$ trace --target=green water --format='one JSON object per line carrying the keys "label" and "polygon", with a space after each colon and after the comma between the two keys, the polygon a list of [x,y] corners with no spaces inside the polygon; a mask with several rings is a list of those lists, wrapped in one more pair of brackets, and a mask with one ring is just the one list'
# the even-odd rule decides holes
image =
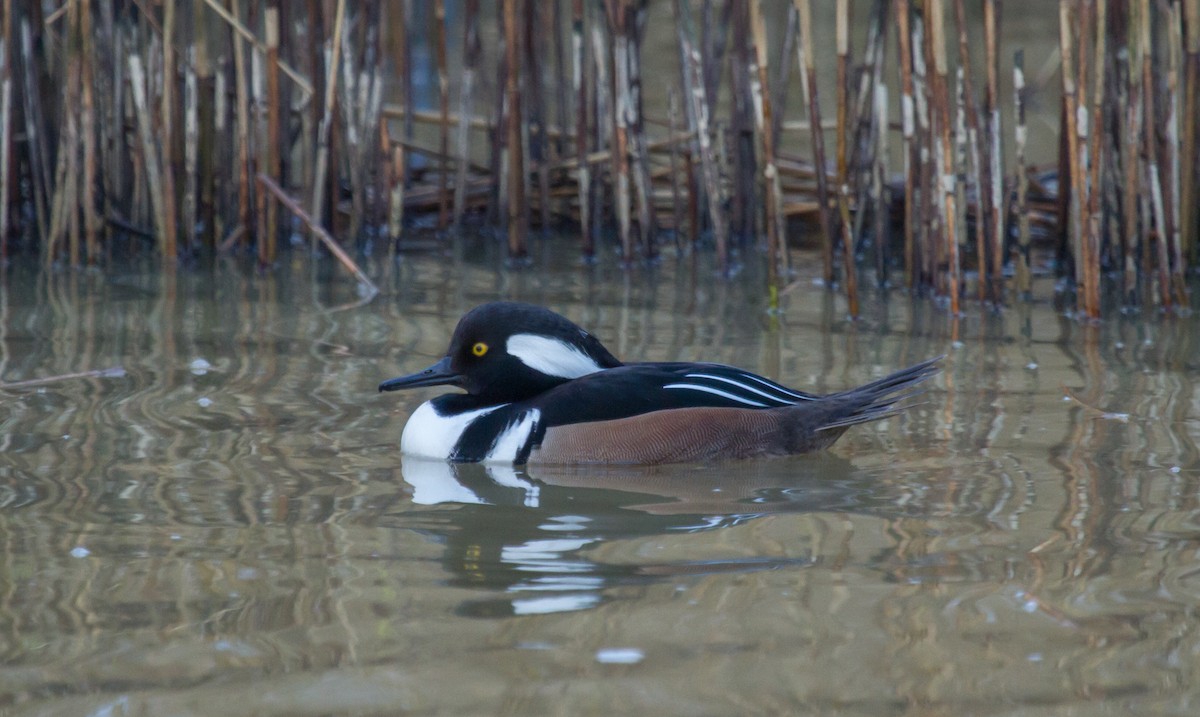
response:
{"label": "green water", "polygon": [[[166,278],[150,266],[98,274],[4,271],[0,304],[0,712],[22,715],[633,714],[1059,715],[1194,714],[1200,707],[1200,465],[1199,334],[1196,320],[1149,313],[1082,327],[1054,308],[1049,284],[1037,287],[1043,301],[990,314],[971,303],[957,321],[922,300],[866,298],[861,321],[848,322],[842,302],[812,284],[808,256],[778,318],[767,316],[756,276],[717,281],[704,261],[668,259],[656,269],[579,265],[571,250],[535,252],[533,268],[511,270],[432,253],[366,265],[384,293],[366,304],[337,270],[314,271],[298,256],[265,278],[232,261]],[[438,389],[379,395],[378,381],[426,366],[440,354],[458,317],[472,305],[498,297],[543,303],[581,323],[629,360],[710,360],[734,363],[800,388],[824,392],[851,386],[929,356],[946,353],[945,370],[905,416],[850,431],[828,454],[726,465],[516,470],[401,460],[397,440],[408,413]]]}

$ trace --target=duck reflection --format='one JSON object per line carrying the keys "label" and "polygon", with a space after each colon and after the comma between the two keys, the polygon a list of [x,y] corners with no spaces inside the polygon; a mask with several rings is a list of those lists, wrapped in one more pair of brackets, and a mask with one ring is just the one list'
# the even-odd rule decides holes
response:
{"label": "duck reflection", "polygon": [[771,461],[710,466],[540,467],[532,469],[476,464],[455,464],[404,457],[401,475],[412,489],[411,502],[426,506],[454,506],[423,527],[440,534],[446,545],[444,561],[454,584],[499,592],[499,596],[461,604],[461,613],[479,616],[544,613],[588,609],[610,599],[615,588],[720,572],[744,572],[808,566],[812,557],[756,557],[673,560],[658,562],[606,562],[595,556],[602,543],[692,532],[721,530],[772,514],[861,510],[878,499],[878,476],[864,477],[846,461],[826,454]]}

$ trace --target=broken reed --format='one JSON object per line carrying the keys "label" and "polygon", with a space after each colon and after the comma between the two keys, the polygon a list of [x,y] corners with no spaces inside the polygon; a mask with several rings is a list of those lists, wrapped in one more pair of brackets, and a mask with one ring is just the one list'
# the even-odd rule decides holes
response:
{"label": "broken reed", "polygon": [[[1164,307],[1185,303],[1184,274],[1197,257],[1200,0],[1062,0],[1046,12],[1060,24],[1062,141],[1057,175],[1028,168],[1024,67],[1020,55],[1000,48],[1001,0],[859,0],[866,20],[861,59],[854,56],[850,1],[671,0],[668,25],[647,22],[651,6],[640,0],[364,1],[161,0],[157,3],[76,1],[45,15],[46,4],[0,0],[0,252],[38,246],[47,263],[100,264],[122,236],[146,236],[172,267],[180,253],[254,246],[263,267],[276,261],[276,237],[288,225],[319,239],[362,281],[366,277],[333,242],[383,238],[403,246],[404,213],[425,213],[444,229],[473,214],[505,232],[511,257],[526,256],[530,227],[565,222],[579,230],[581,252],[590,256],[610,229],[625,261],[655,256],[665,235],[680,249],[709,238],[721,272],[731,269],[733,251],[765,248],[772,305],[789,276],[788,236],[803,220],[820,225],[821,275],[845,288],[850,313],[857,313],[858,255],[871,255],[876,283],[884,284],[896,245],[907,286],[944,296],[956,313],[973,268],[977,298],[992,303],[1030,294],[1033,227],[1059,239],[1063,269],[1075,279],[1082,314],[1099,316],[1102,274],[1111,273],[1125,303],[1151,298]],[[651,33],[670,32],[678,49],[678,74],[646,72],[641,49]],[[1001,126],[999,79],[1010,56],[1015,90],[1015,126]],[[414,76],[436,77],[436,111],[420,111]],[[816,51],[814,11],[834,27],[834,54]],[[644,98],[659,91],[670,97],[666,119],[648,116]],[[887,150],[897,116],[901,166],[893,170]],[[424,42],[433,67],[416,66],[413,46]],[[793,75],[802,95],[789,115],[787,99]],[[1016,164],[1005,171],[1004,141],[1013,141]]]}

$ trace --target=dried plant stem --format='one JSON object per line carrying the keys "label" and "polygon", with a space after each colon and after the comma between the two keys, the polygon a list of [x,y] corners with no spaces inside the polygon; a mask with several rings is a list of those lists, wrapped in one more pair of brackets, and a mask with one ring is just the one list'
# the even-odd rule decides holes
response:
{"label": "dried plant stem", "polygon": [[522,118],[520,84],[520,43],[518,18],[522,0],[503,0],[503,26],[507,72],[505,82],[505,121],[507,129],[507,199],[506,206],[509,256],[515,259],[524,258],[527,252],[525,239],[526,229],[524,218],[525,193],[524,148],[522,132]]}
{"label": "dried plant stem", "polygon": [[161,211],[163,215],[160,240],[164,262],[172,265],[177,255],[177,218],[175,188],[175,129],[174,116],[177,106],[176,93],[175,30],[176,0],[163,0],[164,17],[163,24],[163,55],[160,132],[162,165]]}
{"label": "dried plant stem", "polygon": [[[97,265],[99,258],[99,236],[102,226],[102,221],[97,209],[97,200],[95,190],[99,174],[97,163],[97,154],[94,87],[94,45],[91,0],[81,0],[79,9],[82,59],[80,122],[82,130],[84,165],[80,180],[83,192],[81,209],[83,213],[87,259],[88,265]],[[0,191],[0,197],[6,196]]]}
{"label": "dried plant stem", "polygon": [[[473,105],[473,95],[478,63],[481,51],[478,26],[479,0],[467,0],[464,11],[463,67],[462,82],[460,90],[459,118],[469,118]],[[454,190],[454,220],[456,226],[460,226],[466,210],[466,199],[467,181],[470,159],[470,123],[466,121],[458,121],[456,128],[457,162]]]}
{"label": "dried plant stem", "polygon": [[370,298],[379,293],[375,285],[340,246],[332,236],[311,216],[305,211],[298,201],[290,196],[269,177],[260,172],[256,177],[259,184],[273,194],[279,202],[283,204],[311,229],[316,237],[320,240],[339,262],[349,270],[362,285]]}
{"label": "dried plant stem", "polygon": [[1142,96],[1143,117],[1141,121],[1143,132],[1146,180],[1149,189],[1151,209],[1156,229],[1157,265],[1160,299],[1162,306],[1170,307],[1172,303],[1170,268],[1169,234],[1159,167],[1158,126],[1155,107],[1155,95],[1152,71],[1151,30],[1152,21],[1150,0],[1140,0],[1137,18],[1141,50]]}
{"label": "dried plant stem", "polygon": [[849,126],[849,50],[850,46],[849,35],[849,24],[850,4],[849,0],[836,0],[835,11],[835,40],[837,59],[837,77],[835,95],[837,125],[836,136],[836,166],[838,186],[848,183],[848,160],[847,137]]}
{"label": "dried plant stem", "polygon": [[[264,149],[265,159],[264,172],[277,184],[282,182],[282,169],[279,151],[281,124],[279,73],[279,7],[270,4],[265,10],[264,18],[266,46],[267,114],[267,135]],[[265,235],[259,238],[259,260],[261,266],[272,266],[275,261],[278,230],[277,221],[277,204],[269,201],[266,205]]]}
{"label": "dried plant stem", "polygon": [[[252,147],[251,143],[248,72],[242,36],[234,34],[233,44],[236,103],[237,164],[238,168],[238,224],[248,232],[253,228],[252,213]],[[229,0],[230,10],[235,16],[239,14],[239,0]],[[236,234],[240,237],[244,236],[245,232]]]}
{"label": "dried plant stem", "polygon": [[21,22],[21,41],[23,92],[26,141],[30,148],[28,153],[32,183],[31,193],[33,197],[36,223],[40,235],[49,237],[49,224],[46,203],[51,193],[52,181],[50,177],[49,158],[39,97],[40,93],[35,75],[36,62],[31,29],[28,18],[22,17]]}
{"label": "dried plant stem", "polygon": [[[0,41],[0,264],[6,263],[8,256],[9,214],[11,151],[12,146],[11,127],[12,112],[11,47],[10,37],[2,37]],[[6,0],[5,17],[11,17],[11,0]]]}
{"label": "dried plant stem", "polygon": [[988,235],[992,245],[992,259],[991,290],[993,301],[1003,302],[1003,274],[1005,238],[1004,189],[1005,184],[1002,167],[1003,154],[1001,116],[999,105],[999,44],[998,31],[1001,0],[984,0],[984,24],[986,79],[983,113],[985,120],[985,140],[987,164],[984,175],[987,179],[987,186],[979,188],[981,192],[986,191],[988,196],[986,221],[991,230]]}
{"label": "dried plant stem", "polygon": [[1191,161],[1197,157],[1200,125],[1195,119],[1200,115],[1200,0],[1184,0],[1184,108],[1181,116],[1183,121],[1183,132],[1180,151],[1185,165],[1180,180],[1180,253],[1187,262],[1194,263],[1200,260],[1200,215],[1197,210],[1200,205],[1200,161]]}
{"label": "dried plant stem", "polygon": [[[1107,33],[1107,3],[1102,0],[1096,6],[1095,24],[1094,75],[1092,90],[1092,112],[1090,123],[1089,173],[1086,190],[1087,203],[1086,210],[1087,224],[1084,228],[1085,256],[1087,260],[1085,289],[1088,295],[1086,303],[1089,317],[1097,319],[1100,315],[1100,242],[1101,216],[1100,198],[1102,194],[1103,170],[1105,163],[1104,153],[1108,145],[1103,140],[1103,114],[1107,96],[1105,61]],[[1081,31],[1088,32],[1086,25]]]}
{"label": "dried plant stem", "polygon": [[438,181],[439,193],[438,228],[445,228],[449,222],[449,201],[448,178],[449,172],[447,162],[449,155],[449,77],[446,38],[447,34],[446,21],[445,0],[434,0],[434,27],[438,83],[440,119],[439,130],[439,161]]}
{"label": "dried plant stem", "polygon": [[[959,132],[959,142],[968,147],[971,183],[976,189],[973,200],[976,222],[976,249],[978,264],[978,292],[980,301],[987,300],[989,296],[990,224],[985,220],[984,203],[990,192],[983,182],[984,175],[980,170],[987,160],[981,149],[981,129],[973,86],[968,31],[964,0],[953,0],[959,47],[959,64],[958,71],[961,82],[961,90],[958,94],[959,104],[964,122]],[[960,176],[967,174],[967,164],[959,166]],[[962,196],[965,192],[965,186],[960,186],[958,200],[962,202]],[[959,218],[964,217],[966,207],[961,206]]]}
{"label": "dried plant stem", "polygon": [[[1082,206],[1086,184],[1081,148],[1078,117],[1081,104],[1078,94],[1073,30],[1075,20],[1073,16],[1071,0],[1060,0],[1060,51],[1062,59],[1062,73],[1065,127],[1064,140],[1067,146],[1067,162],[1070,179],[1071,192],[1068,205],[1072,253],[1075,258],[1076,283],[1082,289],[1085,284],[1084,274],[1087,263],[1081,251],[1083,245]],[[1088,295],[1085,289],[1083,293],[1085,305],[1082,309],[1090,316],[1086,303]],[[1083,132],[1086,138],[1086,124]]]}
{"label": "dried plant stem", "polygon": [[575,156],[578,163],[577,174],[577,190],[582,253],[586,257],[593,257],[595,250],[594,239],[591,232],[590,167],[586,161],[588,150],[588,134],[587,127],[588,105],[587,62],[587,35],[584,31],[585,7],[583,0],[572,0],[572,54],[573,58],[572,83],[575,102]]}
{"label": "dried plant stem", "polygon": [[1017,171],[1016,182],[1016,211],[1018,226],[1018,240],[1015,249],[1016,258],[1015,267],[1016,290],[1024,301],[1031,299],[1032,279],[1030,260],[1030,222],[1028,200],[1029,184],[1026,160],[1027,127],[1026,118],[1026,86],[1023,50],[1018,50],[1014,55],[1013,86],[1015,109],[1015,120],[1014,136]]}
{"label": "dried plant stem", "polygon": [[780,285],[780,273],[785,265],[784,255],[786,251],[782,213],[782,186],[777,166],[774,133],[775,124],[773,116],[771,99],[765,91],[769,86],[769,66],[766,28],[762,10],[761,0],[756,0],[751,7],[751,26],[754,39],[757,67],[757,80],[754,89],[757,110],[756,118],[762,145],[763,159],[763,172],[766,183],[765,202],[767,237],[768,299],[771,310],[778,310],[778,296]]}
{"label": "dried plant stem", "polygon": [[[229,24],[236,37],[251,44],[258,52],[265,55],[266,49],[265,44],[258,41],[254,34],[240,22],[238,11],[235,4],[228,8],[220,6],[220,0],[203,0],[214,12]],[[308,96],[313,94],[314,90],[310,81],[299,72],[283,61],[279,61],[280,69]]]}
{"label": "dried plant stem", "polygon": [[[1171,249],[1171,283],[1175,303],[1182,306],[1187,305],[1188,295],[1184,270],[1185,253],[1180,222],[1182,217],[1180,205],[1181,197],[1180,118],[1179,81],[1183,59],[1182,41],[1183,35],[1181,2],[1177,0],[1163,10],[1167,16],[1167,68],[1165,93],[1166,113],[1164,134],[1166,145],[1165,157],[1168,189],[1165,194],[1169,204],[1165,212],[1166,222],[1163,233]],[[1200,119],[1193,115],[1188,122],[1194,126]]]}
{"label": "dried plant stem", "polygon": [[794,0],[800,19],[801,40],[798,46],[798,61],[801,67],[803,92],[807,100],[813,150],[813,158],[817,183],[817,200],[820,206],[820,216],[823,238],[822,248],[823,264],[823,278],[827,286],[832,284],[834,278],[833,263],[833,248],[835,221],[831,205],[822,132],[814,53],[812,20],[809,0]]}
{"label": "dried plant stem", "polygon": [[951,124],[949,106],[948,69],[942,5],[941,0],[932,0],[927,5],[930,18],[930,31],[928,37],[934,67],[933,99],[938,115],[938,129],[941,153],[941,183],[943,202],[942,220],[943,238],[949,273],[946,292],[950,301],[950,312],[955,315],[960,314],[959,301],[961,282],[959,252],[959,236],[955,192],[955,174]]}
{"label": "dried plant stem", "polygon": [[895,0],[901,80],[901,114],[903,145],[904,198],[903,223],[905,284],[912,288],[917,281],[915,254],[915,213],[919,163],[918,150],[915,142],[916,122],[913,73],[913,51],[910,29],[910,11],[909,0]]}
{"label": "dried plant stem", "polygon": [[145,89],[145,77],[141,57],[135,53],[128,57],[129,78],[141,145],[143,162],[152,206],[156,233],[161,243],[166,235],[165,223],[168,221],[164,211],[163,188],[161,177],[159,157],[153,138]]}
{"label": "dried plant stem", "polygon": [[700,156],[710,220],[716,246],[718,272],[724,274],[728,272],[728,220],[723,208],[724,196],[719,171],[712,144],[712,133],[709,121],[709,99],[704,76],[704,64],[695,40],[689,0],[675,0],[675,7],[679,40],[683,48],[682,52],[687,59],[687,71],[690,81],[690,97],[691,113],[695,121],[694,131],[697,143],[697,152]]}
{"label": "dried plant stem", "polygon": [[[320,221],[323,211],[329,160],[331,127],[334,117],[339,62],[341,57],[341,47],[343,39],[346,5],[346,0],[338,0],[333,27],[329,39],[330,47],[326,54],[328,66],[325,82],[325,92],[322,117],[318,129],[316,165],[312,190],[312,198],[310,206],[310,215]],[[314,244],[317,235],[314,234]]]}
{"label": "dried plant stem", "polygon": [[615,194],[619,235],[623,261],[631,262],[633,258],[632,245],[632,206],[629,158],[629,119],[632,102],[628,60],[628,36],[625,25],[626,19],[624,0],[606,0],[610,32],[612,39],[610,62],[613,66],[615,91],[613,169],[616,180]]}
{"label": "dried plant stem", "polygon": [[[684,204],[681,197],[682,193],[679,174],[680,170],[679,147],[678,143],[673,143],[670,149],[669,158],[669,168],[671,184],[672,212],[672,226],[677,254],[683,251],[682,241],[684,220],[683,215]],[[671,133],[676,136],[684,133],[679,121],[679,100],[677,92],[673,89],[668,93],[668,116]]]}

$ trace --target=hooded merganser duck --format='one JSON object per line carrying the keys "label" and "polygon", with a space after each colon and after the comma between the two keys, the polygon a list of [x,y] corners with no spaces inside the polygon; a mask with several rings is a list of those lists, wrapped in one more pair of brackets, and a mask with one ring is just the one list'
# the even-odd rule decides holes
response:
{"label": "hooded merganser duck", "polygon": [[939,356],[850,390],[822,396],[795,390],[744,370],[720,364],[673,362],[621,363],[592,335],[562,316],[536,305],[496,301],[472,309],[459,320],[444,358],[420,372],[380,383],[379,391],[446,385],[465,388],[466,394],[444,394],[421,405],[409,419],[402,433],[401,450],[408,455],[460,462],[658,464],[797,454],[827,448],[850,426],[898,414],[897,402],[914,394],[914,387],[937,372]]}

